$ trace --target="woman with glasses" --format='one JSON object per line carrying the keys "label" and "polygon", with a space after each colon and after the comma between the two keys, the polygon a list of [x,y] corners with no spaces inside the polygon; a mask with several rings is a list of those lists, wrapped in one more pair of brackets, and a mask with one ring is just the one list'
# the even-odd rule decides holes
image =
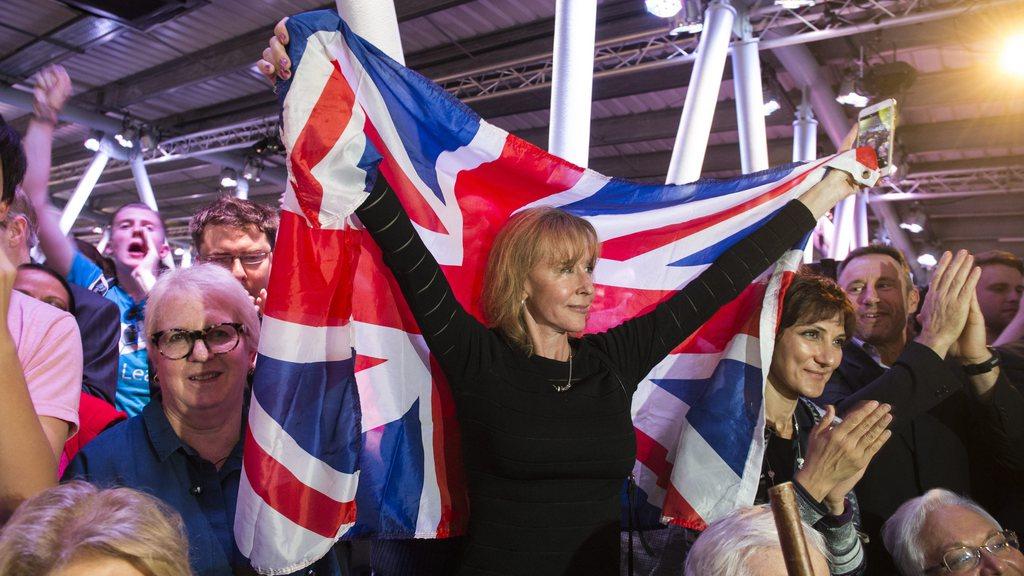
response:
{"label": "woman with glasses", "polygon": [[[138,415],[103,433],[79,453],[69,466],[64,477],[84,479],[103,486],[119,485],[142,490],[160,498],[182,515],[189,536],[191,566],[197,575],[248,573],[249,564],[236,548],[233,532],[235,506],[241,471],[247,386],[257,350],[259,331],[257,314],[245,290],[225,269],[211,263],[166,272],[149,293],[145,331],[152,378],[160,393]],[[313,566],[316,574],[339,574],[338,562],[331,555]]]}

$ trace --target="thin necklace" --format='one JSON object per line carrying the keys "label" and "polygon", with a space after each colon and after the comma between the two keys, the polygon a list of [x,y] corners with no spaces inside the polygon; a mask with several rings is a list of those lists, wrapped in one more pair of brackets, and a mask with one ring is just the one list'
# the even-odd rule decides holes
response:
{"label": "thin necklace", "polygon": [[573,357],[572,351],[570,346],[569,355],[569,375],[566,384],[562,386],[556,384],[552,384],[555,391],[560,393],[568,391],[572,386]]}

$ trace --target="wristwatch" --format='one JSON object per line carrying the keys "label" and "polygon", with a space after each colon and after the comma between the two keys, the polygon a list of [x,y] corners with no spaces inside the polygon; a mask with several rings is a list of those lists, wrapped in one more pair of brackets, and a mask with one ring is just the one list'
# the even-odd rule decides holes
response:
{"label": "wristwatch", "polygon": [[984,374],[989,372],[996,367],[1000,365],[1000,356],[996,349],[990,346],[987,347],[992,356],[986,361],[980,363],[963,365],[962,367],[965,373],[969,376],[974,376]]}

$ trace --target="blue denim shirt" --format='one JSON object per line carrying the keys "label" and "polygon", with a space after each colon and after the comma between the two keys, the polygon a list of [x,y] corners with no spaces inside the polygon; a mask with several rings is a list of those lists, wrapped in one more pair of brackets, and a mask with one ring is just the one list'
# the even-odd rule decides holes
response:
{"label": "blue denim shirt", "polygon": [[[122,422],[99,435],[78,454],[65,471],[64,480],[82,479],[103,487],[124,486],[141,490],[159,498],[177,511],[183,517],[189,540],[191,568],[197,576],[212,576],[254,573],[235,545],[233,525],[242,464],[242,440],[237,444],[219,471],[177,436],[166,417],[159,399],[154,399],[139,415]],[[340,567],[332,552],[308,569],[295,573],[340,576]]]}

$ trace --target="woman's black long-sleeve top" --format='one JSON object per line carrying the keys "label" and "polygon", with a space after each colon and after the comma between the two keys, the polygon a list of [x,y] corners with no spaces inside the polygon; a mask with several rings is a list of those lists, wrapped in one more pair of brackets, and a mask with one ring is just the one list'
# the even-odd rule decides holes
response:
{"label": "woman's black long-sleeve top", "polygon": [[791,201],[763,227],[731,248],[690,284],[650,312],[608,331],[572,340],[573,386],[561,393],[552,386],[566,384],[569,363],[524,354],[496,331],[482,325],[458,303],[440,267],[419,238],[395,194],[380,176],[374,189],[355,213],[378,244],[417,321],[429,349],[445,373],[455,398],[469,489],[470,521],[459,574],[587,575],[618,574],[619,559],[620,494],[635,460],[635,441],[630,412],[631,395],[648,372],[723,305],[735,297],[815,225],[815,219],[802,203]]}

